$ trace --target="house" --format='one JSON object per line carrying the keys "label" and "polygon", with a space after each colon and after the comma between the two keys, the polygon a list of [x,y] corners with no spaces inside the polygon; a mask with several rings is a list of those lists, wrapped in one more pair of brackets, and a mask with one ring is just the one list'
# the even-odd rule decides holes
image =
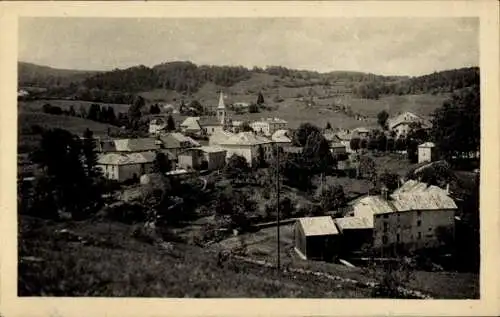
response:
{"label": "house", "polygon": [[388,197],[380,196],[366,196],[355,201],[352,205],[353,209],[352,214],[356,217],[366,217],[369,225],[373,226],[373,247],[379,249],[402,248],[412,250],[435,246],[441,243],[439,233],[443,228],[454,231],[454,218],[457,206],[447,191],[435,186],[429,186],[425,183],[409,180]]}
{"label": "house", "polygon": [[335,155],[346,154],[347,154],[347,150],[345,145],[340,142],[336,143],[331,143],[330,146],[330,152]]}
{"label": "house", "polygon": [[219,146],[227,151],[226,154],[228,159],[234,154],[242,156],[246,159],[249,165],[252,166],[255,160],[258,160],[261,152],[264,156],[264,160],[269,160],[272,158],[273,142],[268,138],[258,135],[253,132],[240,132],[220,141]]}
{"label": "house", "polygon": [[353,138],[355,137],[363,139],[364,138],[368,138],[369,134],[370,134],[370,130],[367,128],[363,127],[359,127],[354,129],[353,129],[351,138]]}
{"label": "house", "polygon": [[29,92],[23,89],[19,89],[17,93],[17,97],[21,99],[24,98],[28,97],[30,95]]}
{"label": "house", "polygon": [[351,139],[352,135],[351,132],[347,131],[341,131],[337,133],[336,132],[336,136],[339,140],[339,144],[340,143],[345,146],[346,152],[349,153],[354,153],[355,151],[351,149],[350,144]]}
{"label": "house", "polygon": [[423,118],[413,113],[409,112],[405,112],[395,117],[388,119],[388,126],[389,130],[395,133],[396,137],[405,136],[408,134],[414,124],[421,124],[424,128],[429,126],[429,123]]}
{"label": "house", "polygon": [[189,148],[195,147],[199,147],[200,145],[198,142],[191,138],[180,133],[175,132],[171,133],[164,134],[158,137],[158,140],[160,144],[160,149],[168,150],[176,159],[180,153],[185,150]]}
{"label": "house", "polygon": [[153,152],[145,152],[139,153],[135,152],[133,153],[104,153],[99,155],[96,166],[100,168],[105,178],[121,182],[133,179],[139,179],[142,175],[147,174],[152,172],[154,160],[157,154]]}
{"label": "house", "polygon": [[197,134],[201,133],[202,129],[199,123],[199,121],[200,117],[187,117],[180,125],[180,129],[182,133],[190,133]]}
{"label": "house", "polygon": [[323,133],[323,136],[325,139],[329,144],[342,142],[339,136],[334,132],[330,130],[328,131]]}
{"label": "house", "polygon": [[418,147],[418,163],[431,162],[436,159],[437,149],[434,143],[432,142],[425,142],[427,143],[420,144]]}
{"label": "house", "polygon": [[331,260],[337,252],[338,248],[338,240],[339,232],[333,220],[330,216],[322,216],[318,217],[310,217],[300,218],[296,221],[294,229],[294,237],[295,245],[294,249],[299,256],[304,259],[327,260]]}
{"label": "house", "polygon": [[342,247],[343,251],[349,252],[355,250],[360,250],[363,246],[367,245],[371,246],[373,242],[373,226],[366,217],[344,217],[340,218],[335,218],[334,220],[340,233],[342,236]]}
{"label": "house", "polygon": [[289,131],[287,130],[276,130],[271,137],[271,140],[278,145],[282,147],[289,146],[291,146],[292,142],[292,140],[289,135]]}
{"label": "house", "polygon": [[180,168],[189,169],[212,170],[217,170],[221,169],[225,166],[226,160],[226,150],[216,146],[203,146],[201,147],[188,149],[180,154],[179,153],[178,160],[178,165]]}
{"label": "house", "polygon": [[160,133],[165,131],[167,127],[167,122],[164,118],[160,117],[155,117],[157,118],[154,118],[150,121],[148,130],[149,134],[156,135],[160,134]]}
{"label": "house", "polygon": [[267,119],[262,118],[261,120],[253,122],[250,125],[254,131],[258,133],[262,133],[266,136],[271,136],[278,130],[286,130],[287,126],[287,121],[277,118],[265,118]]}

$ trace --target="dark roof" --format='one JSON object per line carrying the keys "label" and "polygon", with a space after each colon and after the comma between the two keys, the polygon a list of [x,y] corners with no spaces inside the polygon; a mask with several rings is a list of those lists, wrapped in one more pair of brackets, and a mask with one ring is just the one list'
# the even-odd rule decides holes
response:
{"label": "dark roof", "polygon": [[198,121],[200,126],[208,126],[206,125],[214,126],[221,125],[220,121],[215,117],[200,117],[200,118]]}

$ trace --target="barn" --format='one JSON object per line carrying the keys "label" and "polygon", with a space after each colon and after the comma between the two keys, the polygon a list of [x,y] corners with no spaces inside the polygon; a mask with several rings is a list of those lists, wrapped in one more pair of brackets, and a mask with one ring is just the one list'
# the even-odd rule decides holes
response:
{"label": "barn", "polygon": [[300,218],[296,221],[294,230],[295,244],[295,250],[300,257],[304,259],[308,259],[330,261],[334,258],[337,253],[339,232],[331,216],[322,216],[320,217],[310,217]]}

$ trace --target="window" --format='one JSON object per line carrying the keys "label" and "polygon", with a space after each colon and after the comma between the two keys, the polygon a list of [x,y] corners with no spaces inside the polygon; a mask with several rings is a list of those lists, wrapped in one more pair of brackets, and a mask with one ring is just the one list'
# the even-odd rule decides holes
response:
{"label": "window", "polygon": [[400,233],[399,235],[398,233],[396,238],[398,243],[400,242]]}
{"label": "window", "polygon": [[417,239],[420,240],[422,235],[421,236],[421,232],[418,232]]}
{"label": "window", "polygon": [[422,213],[421,211],[417,211],[417,216],[420,217],[421,217]]}
{"label": "window", "polygon": [[387,232],[388,230],[388,223],[384,222],[384,232]]}
{"label": "window", "polygon": [[384,219],[388,219],[388,215],[386,214],[387,215],[383,215],[383,217]]}
{"label": "window", "polygon": [[433,230],[431,226],[430,228],[429,226],[428,231],[432,231]]}
{"label": "window", "polygon": [[382,242],[383,244],[387,244],[388,242],[388,237],[384,235],[383,237],[382,235]]}
{"label": "window", "polygon": [[418,220],[417,222],[417,226],[420,227],[421,225],[421,220]]}

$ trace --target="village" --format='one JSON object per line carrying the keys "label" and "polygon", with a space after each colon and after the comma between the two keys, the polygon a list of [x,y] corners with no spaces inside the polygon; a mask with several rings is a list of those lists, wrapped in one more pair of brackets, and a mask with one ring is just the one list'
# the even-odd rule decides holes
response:
{"label": "village", "polygon": [[[46,53],[46,60],[37,60],[37,47],[53,48],[38,40],[37,31],[51,19],[26,19],[23,25],[26,35],[18,61],[17,114],[17,206],[18,296],[197,297],[207,298],[234,297],[462,299],[479,298],[480,238],[479,186],[482,179],[480,70],[473,58],[448,64],[450,53],[421,60],[420,46],[408,42],[404,59],[393,58],[392,42],[357,50],[359,56],[351,49],[365,42],[355,39],[368,31],[386,35],[389,29],[378,21],[356,20],[345,33],[343,21],[332,20],[338,27],[312,19],[297,19],[298,25],[287,20],[216,19],[191,23],[169,19],[129,21],[103,19],[99,29],[91,19],[82,22],[93,30],[86,46],[79,43],[60,47],[62,53]],[[438,34],[458,29],[468,34],[470,43],[476,43],[474,29],[479,26],[458,21],[450,26],[433,25]],[[351,41],[350,47],[325,46],[345,42],[323,38],[316,30]],[[312,42],[289,38],[297,26]],[[78,24],[68,18],[68,27],[56,29],[66,33]],[[390,20],[412,30],[411,22]],[[98,57],[104,49],[111,54],[103,61]],[[89,60],[87,46],[97,49]],[[246,41],[227,41],[237,34]],[[266,47],[260,53],[249,42]],[[112,30],[128,30],[122,38]],[[274,29],[272,44],[266,35]],[[374,38],[392,38],[393,34]]]}

